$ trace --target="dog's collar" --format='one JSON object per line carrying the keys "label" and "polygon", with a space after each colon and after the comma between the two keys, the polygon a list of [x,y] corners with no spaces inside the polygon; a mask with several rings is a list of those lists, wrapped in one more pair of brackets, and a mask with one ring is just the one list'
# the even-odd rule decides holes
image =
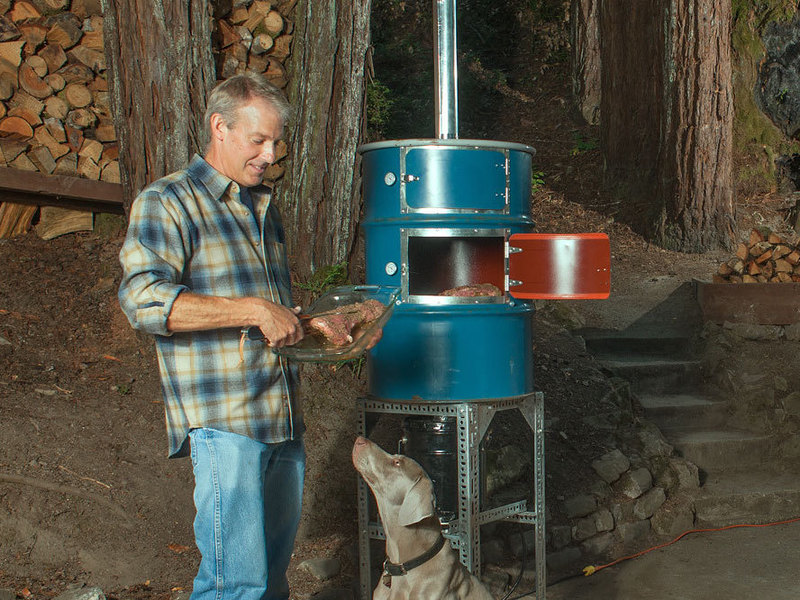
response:
{"label": "dog's collar", "polygon": [[392,563],[387,557],[383,565],[384,572],[390,576],[402,576],[407,574],[407,572],[423,564],[433,558],[443,548],[445,541],[444,536],[440,535],[435,543],[424,553],[408,561],[401,563]]}

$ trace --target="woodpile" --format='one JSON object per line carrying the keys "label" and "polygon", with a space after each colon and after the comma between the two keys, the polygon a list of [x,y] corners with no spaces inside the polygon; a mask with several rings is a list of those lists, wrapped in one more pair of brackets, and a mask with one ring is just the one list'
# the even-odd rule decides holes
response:
{"label": "woodpile", "polygon": [[[278,2],[270,0],[223,0],[217,4],[212,41],[213,51],[216,58],[217,80],[224,80],[235,74],[251,71],[263,74],[272,83],[282,89],[287,86],[288,78],[284,64],[290,53],[290,48],[293,37],[293,23],[288,17],[296,4],[295,0]],[[284,174],[284,166],[278,162],[288,153],[285,144],[281,142],[277,149],[276,163],[267,168],[264,178],[269,181],[275,181]]]}
{"label": "woodpile", "polygon": [[[0,0],[0,167],[116,183],[120,182],[119,149],[110,109],[103,38],[103,20],[100,0]],[[288,17],[294,10],[297,0],[219,0],[215,5],[212,45],[219,80],[247,71],[259,72],[280,88],[286,88],[288,79],[284,63],[288,57],[293,36],[293,23]],[[12,208],[10,202],[0,204],[0,236],[28,231],[36,212],[28,206]],[[265,172],[265,180],[274,182],[284,174],[284,167],[279,161],[289,153],[284,142],[277,146],[277,161]]]}
{"label": "woodpile", "polygon": [[[45,175],[63,175],[119,183],[120,177],[116,136],[110,112],[103,40],[103,21],[98,0],[0,0],[0,167],[39,172]],[[27,231],[34,212],[28,206],[24,212],[7,210],[0,215],[18,214],[28,219],[27,224],[17,221],[13,228],[0,224],[0,233]]]}
{"label": "woodpile", "polygon": [[736,255],[720,265],[717,273],[713,277],[713,283],[783,283],[800,282],[800,243],[793,243],[774,233],[765,233],[753,228],[747,242],[743,242],[738,245]]}

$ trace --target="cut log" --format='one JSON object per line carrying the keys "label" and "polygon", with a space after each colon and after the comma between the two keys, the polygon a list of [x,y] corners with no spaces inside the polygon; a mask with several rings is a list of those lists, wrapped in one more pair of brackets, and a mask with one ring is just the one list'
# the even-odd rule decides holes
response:
{"label": "cut log", "polygon": [[37,235],[44,240],[49,240],[62,235],[83,231],[91,231],[93,228],[93,213],[89,211],[84,211],[67,209],[56,207],[46,206],[41,208],[39,222],[35,228]]}
{"label": "cut log", "polygon": [[9,163],[9,166],[18,170],[35,172],[37,169],[36,165],[30,160],[26,154],[20,154],[18,157]]}
{"label": "cut log", "polygon": [[69,107],[65,100],[58,96],[51,96],[45,100],[45,115],[57,119],[63,120],[67,115],[69,111]]}
{"label": "cut log", "polygon": [[39,144],[47,148],[54,159],[57,159],[70,152],[69,146],[56,140],[49,131],[46,126],[40,126],[34,130],[34,140]]}
{"label": "cut log", "polygon": [[59,44],[64,50],[68,50],[77,44],[83,34],[80,20],[73,14],[69,12],[65,12],[48,17],[44,22],[49,28],[46,38],[49,43]]}
{"label": "cut log", "polygon": [[95,129],[95,137],[98,141],[105,142],[111,142],[117,140],[116,132],[112,121],[108,120],[100,119],[99,123]]}
{"label": "cut log", "polygon": [[51,174],[55,170],[56,164],[52,155],[48,149],[44,146],[38,146],[30,151],[27,156],[37,168],[40,173]]}
{"label": "cut log", "polygon": [[112,183],[120,183],[121,181],[119,163],[118,161],[112,161],[107,164],[102,170],[101,176],[101,180]]}
{"label": "cut log", "polygon": [[8,72],[0,72],[0,100],[7,100],[12,97],[16,90],[17,89],[18,81],[17,77]]}
{"label": "cut log", "polygon": [[18,26],[22,36],[26,43],[24,48],[26,55],[31,55],[41,48],[45,40],[48,29],[40,23],[36,22],[28,22]]}
{"label": "cut log", "polygon": [[269,34],[273,37],[277,37],[284,29],[284,20],[279,11],[271,10],[264,18],[259,27],[259,32],[263,27],[263,31]]}
{"label": "cut log", "polygon": [[249,12],[247,8],[243,6],[236,6],[232,11],[230,15],[230,19],[231,23],[236,24],[241,24],[245,22],[249,17]]}
{"label": "cut log", "polygon": [[98,180],[100,177],[100,169],[96,163],[89,158],[78,156],[78,176],[93,180]]}
{"label": "cut log", "polygon": [[261,33],[253,36],[253,37],[250,49],[251,54],[260,55],[265,53],[273,47],[275,42],[269,34],[265,33]]}
{"label": "cut log", "polygon": [[44,59],[37,55],[33,55],[26,58],[24,62],[33,69],[33,70],[40,78],[44,78],[48,73],[48,65]]}
{"label": "cut log", "polygon": [[5,202],[0,205],[0,238],[5,239],[24,234],[30,229],[31,223],[38,209],[36,206],[23,205]]}
{"label": "cut log", "polygon": [[80,157],[85,157],[90,158],[94,163],[99,163],[103,150],[103,145],[96,140],[89,139],[85,139],[82,147],[78,153]]}
{"label": "cut log", "polygon": [[49,15],[69,9],[69,0],[27,0],[35,6],[42,15]]}
{"label": "cut log", "polygon": [[67,144],[73,152],[77,153],[83,145],[84,137],[83,130],[66,125],[65,127],[65,131],[67,138]]}
{"label": "cut log", "polygon": [[85,85],[77,83],[69,83],[59,95],[73,108],[83,108],[90,105],[92,102],[92,94]]}
{"label": "cut log", "polygon": [[0,70],[16,75],[19,66],[22,60],[21,54],[25,41],[23,40],[16,40],[18,41],[4,42],[0,43]]}
{"label": "cut log", "polygon": [[45,76],[44,80],[51,89],[56,93],[64,89],[66,82],[60,74],[56,73],[52,73]]}
{"label": "cut log", "polygon": [[81,19],[97,15],[101,15],[103,11],[102,10],[101,0],[72,0],[70,7],[70,12],[71,12]]}
{"label": "cut log", "polygon": [[225,21],[223,20],[217,22],[217,31],[216,31],[219,42],[219,46],[222,50],[232,45],[239,42],[241,38],[236,29]]}
{"label": "cut log", "polygon": [[83,108],[70,111],[65,120],[65,125],[73,128],[82,130],[93,127],[97,121],[97,116],[90,110]]}
{"label": "cut log", "polygon": [[57,166],[54,172],[55,175],[73,176],[77,176],[77,162],[78,158],[76,153],[69,153],[56,161]]}
{"label": "cut log", "polygon": [[10,17],[14,23],[19,23],[31,19],[39,19],[42,15],[33,4],[26,0],[17,0],[9,14]]}
{"label": "cut log", "polygon": [[47,44],[38,52],[38,56],[45,60],[47,64],[49,73],[54,73],[66,63],[68,57],[59,44]]}
{"label": "cut log", "polygon": [[0,138],[0,146],[6,162],[11,162],[21,154],[29,149],[29,143],[10,139],[4,139]]}
{"label": "cut log", "polygon": [[80,63],[69,63],[56,71],[61,75],[62,75],[67,83],[78,83],[87,84],[95,79],[95,73],[88,67]]}
{"label": "cut log", "polygon": [[14,116],[9,116],[0,121],[0,137],[8,138],[16,140],[27,140],[33,137],[33,131],[31,125],[26,121],[20,117]]}
{"label": "cut log", "polygon": [[21,88],[31,95],[37,98],[43,99],[52,95],[53,91],[50,87],[34,70],[28,63],[22,63],[19,68],[19,83]]}
{"label": "cut log", "polygon": [[270,53],[270,55],[282,61],[289,57],[290,53],[291,43],[294,36],[286,34],[277,37],[274,41],[274,46]]}
{"label": "cut log", "polygon": [[87,66],[94,72],[103,71],[106,69],[105,55],[100,51],[89,48],[82,43],[67,52],[67,56],[77,62]]}

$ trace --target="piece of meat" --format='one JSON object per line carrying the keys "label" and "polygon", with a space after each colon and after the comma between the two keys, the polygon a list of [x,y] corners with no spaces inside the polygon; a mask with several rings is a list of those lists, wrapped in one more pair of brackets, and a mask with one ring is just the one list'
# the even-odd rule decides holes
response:
{"label": "piece of meat", "polygon": [[353,330],[358,326],[363,325],[380,317],[387,306],[376,300],[371,299],[364,301],[342,306],[335,310],[327,312],[323,315],[311,318],[306,324],[309,331],[318,333],[325,337],[328,342],[335,346],[343,346],[353,342]]}
{"label": "piece of meat", "polygon": [[498,296],[502,296],[501,290],[492,284],[486,283],[480,284],[472,284],[460,286],[443,291],[439,295],[443,296],[464,297]]}

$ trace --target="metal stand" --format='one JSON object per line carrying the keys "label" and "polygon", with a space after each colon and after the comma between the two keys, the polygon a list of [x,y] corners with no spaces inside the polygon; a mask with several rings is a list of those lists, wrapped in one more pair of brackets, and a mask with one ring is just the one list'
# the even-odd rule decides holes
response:
{"label": "metal stand", "polygon": [[[458,403],[436,402],[389,402],[365,398],[358,399],[358,435],[367,436],[366,414],[372,413],[455,417],[457,425],[458,483],[458,520],[451,522],[445,535],[459,552],[460,560],[472,574],[480,575],[480,525],[501,520],[530,524],[535,527],[535,536],[536,600],[545,600],[544,458],[543,392],[511,399],[478,400]],[[480,473],[479,446],[496,412],[519,408],[533,434],[533,482],[534,508],[530,511],[525,500],[484,511],[480,511],[479,492]],[[370,522],[369,507],[369,488],[360,477],[358,483],[358,503],[361,599],[368,600],[372,593],[370,539],[385,539],[380,522]]]}

